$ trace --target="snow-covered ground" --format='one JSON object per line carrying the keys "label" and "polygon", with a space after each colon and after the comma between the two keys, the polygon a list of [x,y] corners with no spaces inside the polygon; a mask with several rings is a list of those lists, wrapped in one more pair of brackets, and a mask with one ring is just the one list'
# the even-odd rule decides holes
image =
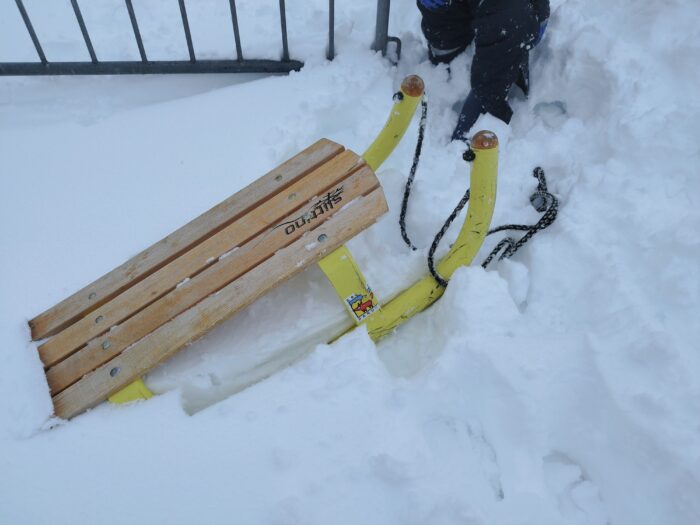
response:
{"label": "snow-covered ground", "polygon": [[[498,131],[502,145],[495,224],[538,220],[527,199],[536,186],[531,170],[541,164],[561,204],[558,221],[509,261],[485,272],[477,265],[457,271],[441,301],[376,346],[361,329],[332,345],[308,346],[299,340],[346,315],[319,270],[313,268],[262,299],[148,376],[148,385],[164,394],[133,406],[104,405],[56,427],[43,370],[25,322],[323,136],[361,153],[384,123],[396,87],[408,72],[425,78],[430,104],[427,136],[407,223],[420,252],[410,252],[401,240],[397,220],[403,186],[411,161],[417,124],[379,172],[392,211],[349,245],[379,296],[387,298],[425,273],[427,246],[469,181],[460,146],[447,142],[457,116],[451,107],[467,94],[469,55],[458,58],[449,73],[428,64],[413,1],[393,1],[391,31],[404,39],[403,58],[396,67],[370,51],[376,5],[370,0],[337,3],[337,60],[325,62],[326,0],[287,0],[291,53],[307,62],[301,73],[277,76],[0,78],[0,525],[62,523],[484,524],[690,525],[700,523],[700,320],[700,69],[700,4],[693,0],[641,1],[555,0],[547,37],[533,55],[531,98],[514,102],[515,116],[510,129],[487,117],[478,125]],[[67,2],[25,1],[50,59],[87,58]],[[98,0],[82,6],[99,55],[112,59],[137,57],[122,1]],[[134,2],[152,58],[187,57],[176,1]],[[188,1],[199,56],[231,56],[226,0]],[[252,55],[274,57],[279,45],[276,1],[239,2],[243,40]],[[0,2],[0,59],[35,59],[13,2]],[[263,366],[308,351],[297,363],[234,395]],[[488,239],[479,261],[497,240]]]}

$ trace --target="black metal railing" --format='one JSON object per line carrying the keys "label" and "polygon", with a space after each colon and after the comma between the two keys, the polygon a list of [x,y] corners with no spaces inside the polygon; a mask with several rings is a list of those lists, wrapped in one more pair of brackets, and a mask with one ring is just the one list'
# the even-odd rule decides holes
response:
{"label": "black metal railing", "polygon": [[[117,74],[212,73],[282,73],[298,70],[303,66],[303,62],[290,58],[287,29],[285,0],[279,0],[282,51],[280,60],[244,58],[237,15],[236,0],[229,0],[230,11],[236,54],[236,59],[197,60],[190,29],[185,0],[178,0],[188,52],[189,60],[149,60],[145,48],[134,9],[132,0],[124,0],[140,56],[140,61],[99,61],[77,0],[70,1],[90,58],[90,62],[51,62],[47,59],[22,0],[15,0],[19,11],[39,58],[39,62],[0,62],[0,75],[72,75]],[[378,0],[375,33],[372,48],[386,56],[389,42],[395,43],[396,60],[401,56],[401,39],[388,35],[390,0]],[[329,0],[329,13],[327,59],[332,60],[335,56],[335,0]]]}
{"label": "black metal railing", "polygon": [[[298,70],[303,66],[303,62],[290,58],[287,28],[285,0],[279,0],[282,51],[280,60],[244,58],[240,34],[235,0],[229,0],[236,55],[236,59],[226,59],[204,60],[197,59],[190,29],[185,0],[178,0],[185,37],[190,60],[149,60],[144,45],[133,6],[132,0],[125,0],[132,28],[139,52],[140,60],[122,61],[100,61],[97,56],[77,0],[71,0],[72,7],[90,57],[90,61],[70,62],[60,61],[54,62],[47,59],[22,0],[15,0],[19,11],[39,58],[39,62],[0,62],[0,75],[73,75],[118,74],[211,73],[237,73],[241,72],[282,73]],[[335,0],[329,0],[329,22],[327,56],[330,61],[335,55],[334,32]]]}
{"label": "black metal railing", "polygon": [[402,43],[399,37],[389,36],[388,31],[390,11],[390,0],[377,0],[377,13],[375,29],[375,38],[372,45],[372,49],[376,51],[381,51],[383,56],[387,55],[389,41],[394,43],[396,47],[396,60],[400,59]]}

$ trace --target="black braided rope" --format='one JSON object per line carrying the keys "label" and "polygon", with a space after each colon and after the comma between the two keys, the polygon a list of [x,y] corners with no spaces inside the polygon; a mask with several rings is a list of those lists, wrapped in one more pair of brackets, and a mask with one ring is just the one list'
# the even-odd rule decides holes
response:
{"label": "black braided rope", "polygon": [[507,245],[499,257],[499,261],[511,257],[538,232],[550,226],[555,220],[558,213],[559,203],[556,197],[548,191],[544,170],[540,167],[536,167],[533,172],[533,176],[538,179],[538,185],[537,189],[530,199],[533,205],[539,211],[544,213],[538,222],[533,225],[506,225],[498,227],[489,231],[487,235],[507,230],[528,231],[525,235],[515,242],[510,236],[500,242],[492,251],[482,264],[483,269],[487,267],[498,253]]}
{"label": "black braided rope", "polygon": [[431,245],[428,255],[428,265],[430,273],[438,283],[444,287],[446,287],[448,282],[439,274],[435,266],[434,256],[440,242],[454,220],[467,203],[470,197],[470,189],[467,189],[463,197],[445,222],[440,230],[435,237]]}
{"label": "black braided rope", "polygon": [[[517,241],[511,237],[507,237],[500,241],[483,262],[481,266],[485,269],[500,252],[499,261],[511,257],[538,232],[548,227],[555,221],[558,211],[558,201],[555,196],[548,192],[544,170],[540,167],[533,169],[533,176],[539,180],[537,189],[530,199],[537,210],[544,213],[538,222],[533,225],[521,225],[513,224],[505,225],[489,230],[488,235],[504,231],[526,231],[527,233]],[[453,221],[469,200],[469,189],[465,194],[434,239],[428,254],[428,265],[431,274],[440,285],[446,287],[448,283],[437,271],[435,266],[434,255],[441,240]]]}
{"label": "black braided rope", "polygon": [[[510,224],[497,227],[488,231],[487,235],[505,231],[527,231],[518,241],[509,236],[500,241],[488,255],[481,266],[485,269],[500,252],[499,261],[510,258],[538,232],[545,229],[553,223],[557,217],[559,204],[557,198],[548,191],[544,170],[540,167],[536,167],[533,171],[533,175],[538,181],[537,190],[530,196],[530,201],[537,211],[544,214],[535,225],[526,225]],[[406,244],[413,250],[418,250],[408,236],[405,223],[409,199],[420,159],[426,126],[428,105],[424,94],[421,100],[421,116],[416,147],[410,172],[405,187],[399,221],[402,237]],[[455,219],[470,199],[470,192],[468,188],[464,195],[434,238],[428,253],[428,265],[431,275],[441,286],[446,287],[449,283],[439,273],[436,268],[434,257],[440,242]],[[475,156],[468,144],[468,148],[464,155],[464,160],[470,162],[474,160]],[[403,95],[399,92],[396,96]]]}
{"label": "black braided rope", "polygon": [[509,250],[515,245],[515,240],[511,237],[506,237],[498,243],[482,264],[482,268],[486,268],[490,263],[495,256],[502,250],[504,246],[508,246],[504,252],[504,255]]}
{"label": "black braided rope", "polygon": [[421,98],[421,115],[418,133],[418,137],[411,168],[405,187],[404,192],[399,220],[402,238],[413,251],[418,250],[411,241],[407,233],[405,223],[409,199],[419,162],[423,143],[427,118],[427,101],[425,95]]}

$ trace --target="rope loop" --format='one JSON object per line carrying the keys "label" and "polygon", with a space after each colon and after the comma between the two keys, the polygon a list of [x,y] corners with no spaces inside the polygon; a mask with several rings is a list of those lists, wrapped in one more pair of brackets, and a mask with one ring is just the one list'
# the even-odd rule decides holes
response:
{"label": "rope loop", "polygon": [[[515,225],[515,224],[500,226],[489,231],[487,235],[503,231],[513,230],[527,232],[519,240],[515,241],[511,238],[505,238],[510,241],[508,246],[501,254],[498,259],[500,261],[511,257],[538,232],[543,230],[550,226],[555,220],[558,213],[559,203],[557,198],[553,194],[548,191],[544,170],[540,167],[536,167],[533,171],[533,175],[538,181],[538,186],[535,192],[530,196],[530,201],[538,212],[544,212],[539,221],[533,225]],[[486,268],[503,246],[501,241],[482,264],[482,268]]]}
{"label": "rope loop", "polygon": [[501,240],[487,257],[482,264],[482,268],[486,268],[493,259],[504,247],[506,248],[498,259],[502,260],[510,250],[512,250],[516,243],[512,237],[507,237]]}

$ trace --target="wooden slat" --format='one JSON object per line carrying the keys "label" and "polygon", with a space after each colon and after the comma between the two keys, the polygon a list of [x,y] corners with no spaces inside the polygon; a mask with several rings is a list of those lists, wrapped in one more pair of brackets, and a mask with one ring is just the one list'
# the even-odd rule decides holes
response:
{"label": "wooden slat", "polygon": [[273,225],[278,223],[301,203],[318,195],[319,190],[333,184],[364,165],[363,161],[352,151],[344,151],[281,192],[264,201],[234,222],[124,292],[57,334],[38,348],[39,354],[46,367],[51,366],[73,353],[91,339],[105,332],[172,290],[180,282],[195,275],[214,262],[221,256]]}
{"label": "wooden slat", "polygon": [[33,319],[29,321],[33,341],[51,336],[105,303],[116,295],[154,272],[193,246],[232,222],[261,200],[283,190],[303,176],[342,152],[344,147],[326,139],[322,139],[245,188],[115,269]]}
{"label": "wooden slat", "polygon": [[[378,217],[387,211],[387,205],[382,191],[379,187],[367,196],[358,199],[317,228],[308,233],[218,292],[181,314],[53,398],[56,416],[70,418],[83,411],[94,406],[150,370],[188,343],[200,337],[218,324],[249,304],[268,291],[301,271],[376,221]],[[327,235],[324,242],[315,241],[322,235]]]}
{"label": "wooden slat", "polygon": [[[125,349],[188,308],[225,286],[297,239],[306,231],[319,225],[311,222],[289,234],[279,224],[294,220],[311,211],[318,200],[314,198],[277,223],[272,225],[264,232],[205,270],[99,338],[93,339],[88,345],[48,370],[46,375],[52,394],[55,395],[77,381],[82,377],[119,354]],[[356,198],[366,195],[377,188],[378,181],[369,167],[364,164],[361,169],[346,179],[328,181],[332,184],[318,189],[317,198],[341,188],[340,198],[341,202],[317,217],[314,222],[321,223],[340,210],[342,206]]]}

